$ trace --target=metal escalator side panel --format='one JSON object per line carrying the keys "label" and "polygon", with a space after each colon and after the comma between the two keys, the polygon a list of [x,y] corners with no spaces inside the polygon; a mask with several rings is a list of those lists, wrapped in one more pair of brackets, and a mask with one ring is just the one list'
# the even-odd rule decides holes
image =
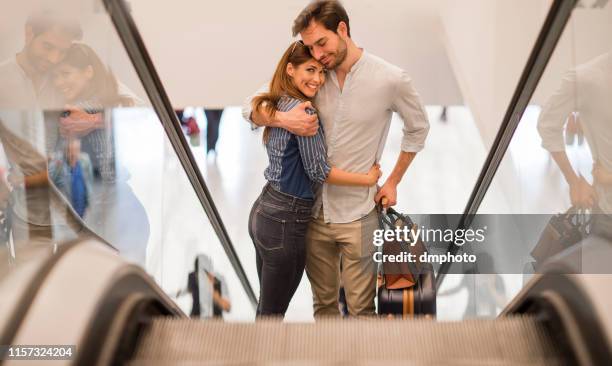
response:
{"label": "metal escalator side panel", "polygon": [[22,257],[25,257],[24,262],[18,266],[7,266],[7,270],[8,274],[2,277],[0,284],[0,294],[2,294],[0,304],[0,328],[2,332],[0,336],[0,345],[12,344],[13,339],[19,328],[40,288],[42,287],[49,273],[62,256],[66,253],[73,247],[75,243],[68,243],[58,246],[57,252],[51,254],[51,248],[36,247],[32,248],[25,248],[22,253]]}
{"label": "metal escalator side panel", "polygon": [[94,312],[95,316],[90,322],[86,333],[81,342],[78,364],[89,365],[95,364],[102,365],[122,363],[126,359],[130,357],[138,335],[144,325],[148,323],[153,316],[171,316],[181,318],[187,317],[169,297],[158,287],[154,281],[137,266],[127,265],[119,269],[109,281],[110,286],[107,287]]}
{"label": "metal escalator side panel", "polygon": [[499,318],[521,314],[530,314],[543,319],[551,330],[564,339],[566,345],[570,348],[578,364],[582,365],[609,364],[612,360],[612,346],[610,335],[612,328],[612,320],[609,311],[612,307],[612,297],[607,289],[612,279],[612,275],[574,274],[549,273],[535,275],[531,280],[502,312]]}
{"label": "metal escalator side panel", "polygon": [[129,293],[146,294],[150,297],[157,297],[159,303],[163,305],[166,314],[184,315],[159,288],[150,277],[137,266],[128,264],[102,243],[94,241],[86,241],[74,246],[62,256],[52,267],[33,300],[11,343],[16,344],[57,344],[76,345],[77,349],[76,360],[77,364],[88,364],[96,358],[92,351],[92,340],[96,345],[95,349],[100,353],[104,348],[105,337],[112,327],[118,305],[128,297]]}

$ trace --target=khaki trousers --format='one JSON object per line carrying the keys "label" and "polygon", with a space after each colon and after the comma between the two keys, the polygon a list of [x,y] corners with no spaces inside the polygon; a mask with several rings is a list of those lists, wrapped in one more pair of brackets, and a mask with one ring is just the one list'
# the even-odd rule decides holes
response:
{"label": "khaki trousers", "polygon": [[[322,209],[319,217],[310,222],[306,238],[306,272],[310,282],[313,294],[314,310],[314,317],[329,316],[339,316],[338,301],[340,282],[340,277],[344,285],[349,314],[353,316],[366,316],[375,314],[375,307],[374,302],[376,286],[376,267],[372,257],[376,249],[373,243],[373,231],[378,228],[377,212],[374,210],[364,217],[351,223],[331,224],[324,223]],[[342,270],[340,274],[340,261],[342,265]]]}

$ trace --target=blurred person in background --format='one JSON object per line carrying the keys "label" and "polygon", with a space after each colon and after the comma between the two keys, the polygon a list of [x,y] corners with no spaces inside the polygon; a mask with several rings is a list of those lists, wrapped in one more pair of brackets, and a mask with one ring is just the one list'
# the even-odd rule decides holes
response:
{"label": "blurred person in background", "polygon": [[177,291],[176,298],[186,293],[190,293],[192,297],[192,308],[189,316],[196,318],[222,318],[223,313],[231,311],[231,303],[226,283],[221,275],[215,274],[213,270],[212,260],[207,255],[201,254],[196,257],[194,264],[194,271],[189,272],[187,288]]}
{"label": "blurred person in background", "polygon": [[81,151],[81,140],[72,138],[66,145],[67,150],[65,156],[51,157],[49,164],[49,174],[56,185],[67,197],[72,207],[81,218],[85,216],[85,212],[89,206],[89,197],[92,191],[93,175],[90,159],[88,154]]}
{"label": "blurred person in background", "polygon": [[219,136],[219,132],[221,119],[223,114],[224,109],[209,109],[205,108],[204,111],[206,116],[207,122],[207,155],[212,151],[217,155],[216,146]]}

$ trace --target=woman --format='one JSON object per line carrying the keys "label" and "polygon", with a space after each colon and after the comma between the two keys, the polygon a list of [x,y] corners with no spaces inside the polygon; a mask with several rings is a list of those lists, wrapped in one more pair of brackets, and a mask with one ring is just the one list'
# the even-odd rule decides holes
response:
{"label": "woman", "polygon": [[55,155],[65,159],[64,152],[72,139],[80,139],[82,151],[90,156],[95,180],[89,199],[89,207],[84,218],[86,223],[99,235],[117,247],[123,256],[136,262],[144,264],[149,234],[149,222],[144,208],[127,183],[128,173],[120,174],[123,170],[116,161],[112,120],[112,108],[133,106],[134,102],[133,98],[120,95],[117,81],[112,73],[107,69],[93,49],[83,43],[75,43],[70,47],[64,59],[53,71],[53,85],[67,104],[59,125],[61,136],[55,149]]}
{"label": "woman", "polygon": [[[349,173],[328,165],[322,125],[315,136],[307,137],[297,136],[283,129],[266,127],[263,137],[270,163],[264,174],[268,182],[252,208],[249,220],[249,233],[255,244],[258,275],[260,282],[260,297],[256,315],[284,315],[292,297],[300,282],[305,266],[305,237],[317,188],[323,183],[342,185],[374,186],[381,174],[378,165],[373,166],[367,174]],[[317,92],[325,80],[325,71],[322,65],[311,56],[307,47],[298,41],[292,44],[284,53],[271,80],[269,92],[255,97],[252,102],[255,110],[265,110],[270,113],[277,111],[288,111],[304,101],[312,102]],[[308,113],[316,113],[311,109]]]}

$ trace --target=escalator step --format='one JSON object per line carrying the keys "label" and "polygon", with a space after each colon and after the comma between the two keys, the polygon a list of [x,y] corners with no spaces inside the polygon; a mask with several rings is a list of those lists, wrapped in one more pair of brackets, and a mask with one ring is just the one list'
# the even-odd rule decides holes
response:
{"label": "escalator step", "polygon": [[532,318],[518,316],[488,320],[470,320],[459,322],[438,322],[424,319],[407,321],[397,320],[321,320],[314,323],[285,323],[277,321],[259,321],[255,323],[230,323],[215,321],[163,318],[155,319],[139,340],[131,365],[198,364],[246,365],[250,364],[295,365],[335,364],[358,365],[368,365],[383,362],[387,365],[426,364],[495,365],[550,365],[563,364],[550,336],[542,325]]}

